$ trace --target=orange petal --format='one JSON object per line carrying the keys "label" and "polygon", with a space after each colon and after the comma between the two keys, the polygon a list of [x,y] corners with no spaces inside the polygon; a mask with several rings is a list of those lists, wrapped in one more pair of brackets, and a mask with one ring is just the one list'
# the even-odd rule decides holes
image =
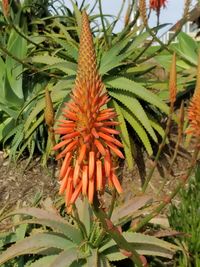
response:
{"label": "orange petal", "polygon": [[66,206],[68,206],[70,202],[73,190],[72,181],[72,177],[70,177],[67,184],[65,195],[65,202]]}
{"label": "orange petal", "polygon": [[80,132],[77,131],[69,134],[67,134],[63,136],[62,137],[63,140],[70,139],[74,138],[75,137],[80,135]]}
{"label": "orange petal", "polygon": [[65,140],[63,141],[62,141],[53,147],[53,150],[57,150],[63,146],[69,143],[71,141],[69,140]]}
{"label": "orange petal", "polygon": [[115,121],[106,121],[108,122],[104,122],[103,124],[109,126],[115,126],[120,125],[120,123]]}
{"label": "orange petal", "polygon": [[115,114],[113,113],[114,114],[109,114],[105,115],[107,114],[100,116],[98,116],[96,120],[98,121],[96,122],[98,122],[110,119],[115,118],[117,116],[115,112]]}
{"label": "orange petal", "polygon": [[69,176],[71,169],[71,168],[70,166],[67,170],[66,174],[61,183],[60,190],[59,191],[59,195],[63,194],[67,186],[67,184]]}
{"label": "orange petal", "polygon": [[86,148],[87,148],[86,144],[83,144],[80,150],[80,153],[78,159],[79,164],[81,164],[85,157],[86,153]]}
{"label": "orange petal", "polygon": [[89,142],[89,141],[91,138],[91,134],[88,134],[88,135],[84,137],[84,141],[85,143]]}
{"label": "orange petal", "polygon": [[105,156],[106,152],[104,147],[99,140],[96,139],[94,142],[95,145],[100,153],[104,156]]}
{"label": "orange petal", "polygon": [[94,193],[94,178],[93,178],[89,180],[88,193],[88,200],[91,205],[93,203]]}
{"label": "orange petal", "polygon": [[106,155],[104,159],[105,173],[106,177],[109,177],[110,176],[111,168],[111,160],[110,153],[107,149],[106,151]]}
{"label": "orange petal", "polygon": [[61,127],[60,124],[56,130],[55,128],[55,134],[65,134],[70,133],[74,131],[74,127]]}
{"label": "orange petal", "polygon": [[120,194],[124,191],[123,190],[119,181],[116,175],[113,173],[111,178],[114,185],[118,193]]}
{"label": "orange petal", "polygon": [[70,204],[74,204],[79,195],[81,191],[82,185],[82,181],[80,181],[78,185],[75,189],[72,195],[70,202]]}
{"label": "orange petal", "polygon": [[65,119],[61,119],[59,120],[58,121],[58,122],[64,124],[62,125],[66,125],[63,127],[71,127],[75,126],[75,122],[74,121],[66,120],[67,119],[63,120]]}
{"label": "orange petal", "polygon": [[74,169],[73,182],[74,188],[76,186],[79,176],[80,169],[80,165],[78,161],[76,161],[75,168]]}
{"label": "orange petal", "polygon": [[94,151],[90,151],[89,154],[89,179],[91,179],[94,173],[95,167],[95,155]]}
{"label": "orange petal", "polygon": [[114,129],[106,127],[102,127],[98,130],[105,133],[114,134],[120,134],[120,131],[118,131]]}
{"label": "orange petal", "polygon": [[99,136],[95,128],[92,128],[91,132],[92,134],[95,138],[99,138]]}
{"label": "orange petal", "polygon": [[117,145],[118,146],[123,147],[122,143],[116,139],[109,135],[105,134],[101,132],[98,132],[99,136],[103,139],[107,141],[111,142]]}
{"label": "orange petal", "polygon": [[78,140],[75,140],[73,141],[67,145],[67,146],[61,153],[56,156],[56,158],[57,160],[65,156],[66,153],[72,151],[76,146],[78,142]]}
{"label": "orange petal", "polygon": [[68,110],[64,110],[63,113],[64,111],[63,116],[66,116],[64,117],[68,118],[74,121],[77,121],[78,119],[75,113]]}
{"label": "orange petal", "polygon": [[102,170],[102,164],[101,160],[98,160],[96,163],[96,177],[97,189],[98,191],[102,191],[103,187],[103,183]]}
{"label": "orange petal", "polygon": [[67,170],[69,167],[71,160],[71,154],[72,153],[68,152],[65,157],[64,161],[63,161],[61,169],[59,175],[59,179],[62,179],[65,175],[67,171]]}
{"label": "orange petal", "polygon": [[110,147],[113,152],[121,158],[124,159],[124,156],[120,150],[113,144],[109,142],[106,142],[106,144]]}
{"label": "orange petal", "polygon": [[86,196],[87,195],[88,183],[88,167],[86,164],[84,167],[83,165],[82,180],[82,192],[83,196]]}

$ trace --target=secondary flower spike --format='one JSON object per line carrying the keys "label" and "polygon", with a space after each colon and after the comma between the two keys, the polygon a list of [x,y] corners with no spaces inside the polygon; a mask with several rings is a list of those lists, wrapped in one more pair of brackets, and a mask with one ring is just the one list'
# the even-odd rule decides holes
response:
{"label": "secondary flower spike", "polygon": [[124,157],[120,149],[124,145],[115,137],[120,134],[114,127],[119,124],[114,119],[117,115],[113,108],[106,108],[109,98],[97,70],[96,57],[87,14],[83,10],[82,19],[82,26],[80,40],[77,75],[74,88],[71,97],[71,101],[65,104],[63,111],[63,119],[60,120],[58,126],[55,130],[56,133],[61,135],[61,141],[54,148],[54,150],[62,149],[57,156],[57,160],[63,157],[63,163],[60,171],[59,178],[61,181],[60,194],[65,194],[65,203],[68,208],[74,203],[79,195],[87,196],[90,203],[93,203],[93,198],[96,191],[103,192],[106,184],[115,187],[118,193],[122,193],[122,189],[115,172],[115,168],[111,161],[114,154],[123,159]]}
{"label": "secondary flower spike", "polygon": [[188,110],[189,127],[186,131],[186,134],[191,134],[199,138],[200,138],[200,52],[199,55],[198,65],[197,72],[197,80],[195,89],[194,94],[190,103]]}

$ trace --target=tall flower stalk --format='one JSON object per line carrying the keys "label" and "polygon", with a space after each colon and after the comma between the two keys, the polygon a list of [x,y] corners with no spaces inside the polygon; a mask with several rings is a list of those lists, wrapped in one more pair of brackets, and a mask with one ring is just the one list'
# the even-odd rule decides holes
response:
{"label": "tall flower stalk", "polygon": [[54,132],[61,135],[61,141],[54,148],[54,150],[62,149],[57,156],[57,160],[63,158],[63,163],[60,171],[59,178],[61,182],[59,194],[65,194],[65,203],[68,208],[74,203],[80,194],[87,197],[90,203],[93,203],[93,199],[96,192],[103,193],[107,183],[110,188],[115,187],[118,193],[122,193],[122,188],[116,175],[115,171],[115,167],[112,159],[114,155],[124,159],[124,157],[120,149],[124,145],[115,137],[120,134],[114,127],[119,124],[114,120],[117,115],[113,108],[107,108],[106,104],[108,103],[109,98],[97,69],[96,56],[92,36],[90,29],[88,17],[85,10],[82,15],[82,26],[80,40],[79,54],[77,75],[74,88],[71,95],[71,101],[65,104],[63,111],[63,119],[59,120],[58,126]]}

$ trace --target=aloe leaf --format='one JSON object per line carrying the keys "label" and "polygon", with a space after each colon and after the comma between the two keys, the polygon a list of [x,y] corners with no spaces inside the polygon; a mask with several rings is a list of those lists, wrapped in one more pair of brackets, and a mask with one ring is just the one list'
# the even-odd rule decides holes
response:
{"label": "aloe leaf", "polygon": [[[118,89],[124,90],[126,93],[126,91],[131,93],[143,100],[157,107],[164,112],[168,114],[169,110],[168,106],[157,96],[153,93],[149,91],[144,87],[140,84],[133,81],[124,77],[113,77],[115,78],[110,78],[105,80],[105,83],[108,88],[113,88]],[[116,92],[117,93],[116,89],[114,92]],[[113,89],[112,90],[113,93]]]}
{"label": "aloe leaf", "polygon": [[157,142],[157,138],[154,131],[144,110],[139,101],[132,95],[130,93],[114,92],[110,90],[109,93],[110,95],[122,103],[130,110],[143,126],[155,142]]}
{"label": "aloe leaf", "polygon": [[[155,237],[138,233],[126,232],[124,232],[123,235],[127,241],[131,243],[134,247],[137,252],[141,255],[145,255],[158,256],[169,258],[171,259],[176,251],[181,249],[179,247],[174,245],[170,243],[159,239]],[[100,249],[101,254],[103,252],[110,261],[116,260],[120,260],[126,257],[120,253],[118,248],[113,240],[111,240],[105,245],[101,248]]]}
{"label": "aloe leaf", "polygon": [[152,155],[153,151],[148,137],[144,129],[140,123],[134,118],[134,116],[128,109],[124,108],[123,107],[122,112],[125,118],[129,123],[137,134],[138,136],[141,140],[149,155]]}
{"label": "aloe leaf", "polygon": [[38,233],[40,234],[35,234],[24,239],[18,242],[10,247],[0,255],[0,264],[2,264],[13,258],[21,255],[32,254],[39,254],[43,251],[48,248],[56,248],[61,250],[74,247],[73,243],[67,239],[57,235],[49,233]]}
{"label": "aloe leaf", "polygon": [[10,232],[2,232],[4,233],[0,233],[0,248],[1,248],[6,245],[12,243],[13,243],[17,241],[17,238],[16,233]]}
{"label": "aloe leaf", "polygon": [[116,101],[112,100],[111,105],[112,103],[118,115],[118,117],[117,118],[120,123],[121,124],[117,127],[120,131],[121,132],[120,135],[122,141],[125,154],[129,169],[133,169],[133,158],[132,153],[131,144],[128,131],[127,129],[125,120],[120,107],[117,103]]}
{"label": "aloe leaf", "polygon": [[87,266],[89,267],[93,266],[91,267],[99,267],[98,262],[98,251],[97,249],[93,249],[91,250],[91,254],[88,258],[87,256]]}
{"label": "aloe leaf", "polygon": [[[6,69],[8,81],[10,85],[10,90],[7,92],[5,92],[6,99],[9,101],[11,95],[12,95],[13,92],[17,97],[23,101],[24,97],[22,86],[22,78],[23,66],[15,61],[14,59],[8,56],[7,55],[6,62]],[[15,30],[11,30],[9,35],[9,39],[7,44],[7,48],[9,52],[18,58],[23,60],[26,56],[27,50],[27,41],[16,33]]]}
{"label": "aloe leaf", "polygon": [[79,254],[81,253],[75,248],[73,248],[65,250],[59,254],[55,260],[51,263],[50,267],[70,267],[72,263],[76,261],[78,262],[79,259],[83,258],[83,256]]}
{"label": "aloe leaf", "polygon": [[42,71],[54,69],[58,69],[69,75],[75,75],[77,70],[77,64],[69,62],[61,62],[59,63],[58,63],[46,66],[47,67],[42,68]]}
{"label": "aloe leaf", "polygon": [[100,254],[99,257],[99,262],[98,260],[99,264],[98,267],[109,267],[113,266],[110,264],[108,259],[102,254]]}
{"label": "aloe leaf", "polygon": [[178,34],[178,41],[179,41],[177,46],[174,46],[175,51],[177,51],[180,55],[191,63],[191,64],[196,65],[197,65],[198,53],[198,46],[196,41],[188,35],[186,33],[182,32]]}
{"label": "aloe leaf", "polygon": [[71,241],[76,243],[77,244],[81,244],[79,243],[83,240],[82,239],[81,233],[79,229],[66,222],[64,223],[48,219],[29,219],[31,220],[27,220],[23,221],[23,223],[30,224],[37,224],[45,226],[52,228],[54,232],[58,232],[61,233],[71,240]]}
{"label": "aloe leaf", "polygon": [[13,130],[13,126],[14,122],[13,118],[6,118],[0,125],[0,142],[4,139],[5,135],[6,137],[7,135],[11,130],[12,128]]}
{"label": "aloe leaf", "polygon": [[40,267],[44,266],[46,267],[50,267],[52,263],[55,259],[58,256],[56,255],[49,255],[51,256],[47,256],[40,258],[41,259],[35,261],[32,263],[25,266],[26,267]]}
{"label": "aloe leaf", "polygon": [[79,243],[77,242],[81,242],[82,238],[82,235],[79,229],[72,225],[64,219],[55,213],[38,208],[32,207],[34,208],[24,208],[17,210],[13,212],[8,213],[3,219],[18,214],[28,215],[34,217],[35,217],[43,222],[43,224],[48,223],[52,225],[52,227],[56,227],[55,223],[56,224],[57,223],[60,230],[64,232],[64,234],[68,234],[74,242]]}
{"label": "aloe leaf", "polygon": [[88,202],[87,198],[84,198],[82,201],[79,197],[76,202],[76,208],[77,208],[80,221],[84,224],[88,237],[89,236],[91,228],[91,224],[93,223],[92,219],[92,215],[93,216],[91,207]]}
{"label": "aloe leaf", "polygon": [[152,200],[152,197],[148,195],[143,195],[141,196],[137,196],[133,198],[121,205],[115,208],[112,214],[111,220],[112,220],[114,224],[121,224],[121,222],[125,219],[126,219],[125,222],[127,222],[127,220],[131,220],[131,218],[135,211],[139,210]]}

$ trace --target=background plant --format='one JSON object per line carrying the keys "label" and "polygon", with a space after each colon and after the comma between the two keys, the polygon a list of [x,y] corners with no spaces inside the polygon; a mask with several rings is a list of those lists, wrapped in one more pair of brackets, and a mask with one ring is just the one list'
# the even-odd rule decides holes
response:
{"label": "background plant", "polygon": [[186,189],[182,189],[179,194],[179,203],[171,205],[170,208],[169,216],[168,216],[171,227],[176,230],[183,233],[180,237],[176,239],[176,242],[180,244],[183,248],[183,252],[179,254],[177,266],[199,266],[200,262],[199,263],[200,253],[199,255],[200,247],[200,220],[198,214],[199,214],[200,186],[200,167],[198,163],[195,174],[191,179],[188,186]]}

